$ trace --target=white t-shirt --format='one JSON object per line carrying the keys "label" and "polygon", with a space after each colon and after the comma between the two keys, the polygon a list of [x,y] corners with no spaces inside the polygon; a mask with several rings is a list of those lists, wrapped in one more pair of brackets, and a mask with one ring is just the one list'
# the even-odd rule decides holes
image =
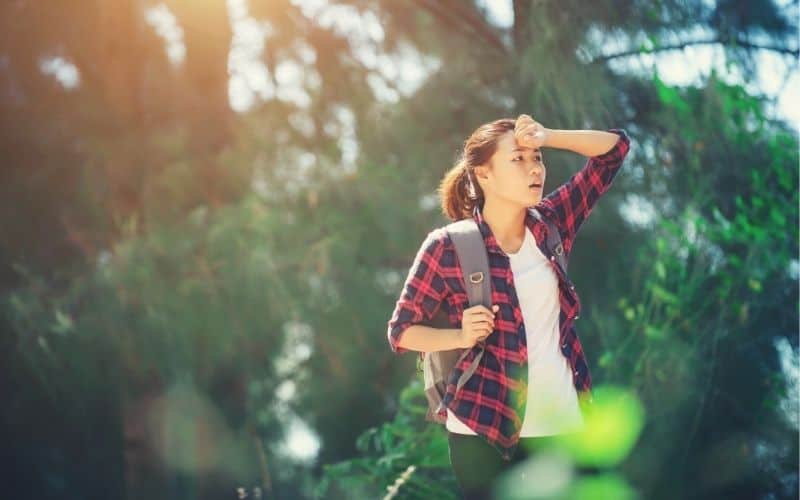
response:
{"label": "white t-shirt", "polygon": [[[526,226],[524,241],[517,253],[508,253],[517,296],[519,300],[526,332],[528,363],[528,390],[525,414],[520,437],[542,436],[581,431],[584,424],[569,364],[559,347],[559,315],[560,311],[557,274],[552,265],[538,247],[531,232]],[[448,409],[446,427],[450,432],[477,435]]]}

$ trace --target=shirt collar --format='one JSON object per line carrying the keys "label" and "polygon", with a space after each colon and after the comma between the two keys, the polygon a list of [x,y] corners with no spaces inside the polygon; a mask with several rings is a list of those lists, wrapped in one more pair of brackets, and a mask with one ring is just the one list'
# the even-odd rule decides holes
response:
{"label": "shirt collar", "polygon": [[477,203],[473,209],[473,218],[477,224],[484,240],[487,252],[494,253],[504,254],[490,228],[488,224],[483,217],[481,208]]}
{"label": "shirt collar", "polygon": [[[492,253],[497,253],[503,255],[507,255],[499,246],[495,237],[488,224],[483,217],[482,213],[482,209],[478,204],[474,207],[472,217],[476,222],[483,237],[487,252]],[[525,224],[533,234],[533,227],[537,220],[533,215],[530,207],[526,212]],[[537,208],[540,212],[547,210],[547,206],[540,202],[536,206],[531,208]]]}

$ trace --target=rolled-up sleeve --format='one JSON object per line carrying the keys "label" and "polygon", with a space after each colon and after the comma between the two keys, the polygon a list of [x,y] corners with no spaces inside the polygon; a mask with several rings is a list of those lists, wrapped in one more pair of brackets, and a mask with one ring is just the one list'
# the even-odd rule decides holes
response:
{"label": "rolled-up sleeve", "polygon": [[567,248],[571,247],[571,243],[578,231],[589,215],[598,201],[611,185],[623,162],[630,148],[630,140],[625,130],[613,128],[606,131],[618,134],[619,138],[611,149],[603,154],[589,158],[583,168],[574,174],[563,184],[542,199],[542,203],[552,209],[557,216],[562,238]]}
{"label": "rolled-up sleeve", "polygon": [[390,347],[394,353],[401,354],[409,350],[398,346],[400,336],[410,325],[430,320],[437,312],[446,296],[446,283],[442,277],[441,266],[441,260],[444,250],[443,233],[437,229],[429,233],[419,248],[409,271],[399,298],[396,303],[394,310],[388,323],[387,334]]}

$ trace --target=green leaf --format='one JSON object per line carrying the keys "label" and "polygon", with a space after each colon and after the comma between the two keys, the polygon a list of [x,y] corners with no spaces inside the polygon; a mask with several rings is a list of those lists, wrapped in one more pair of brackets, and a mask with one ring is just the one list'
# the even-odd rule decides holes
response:
{"label": "green leaf", "polygon": [[51,331],[58,334],[64,335],[68,333],[74,329],[74,324],[70,316],[57,309],[55,312],[56,322],[51,325]]}
{"label": "green leaf", "polygon": [[666,336],[664,330],[656,327],[652,325],[645,325],[644,332],[646,337],[653,339],[659,340],[663,340]]}
{"label": "green leaf", "polygon": [[605,351],[601,356],[598,361],[598,364],[602,367],[609,367],[612,362],[614,358],[614,355],[609,351]]}
{"label": "green leaf", "polygon": [[672,304],[676,304],[680,302],[676,295],[657,285],[652,285],[651,290],[654,296],[664,302]]}
{"label": "green leaf", "polygon": [[624,315],[627,320],[631,321],[634,319],[635,315],[634,309],[630,307],[629,307],[625,309],[625,311]]}
{"label": "green leaf", "polygon": [[783,227],[786,223],[786,219],[782,212],[775,207],[771,207],[769,215],[771,220],[778,226]]}
{"label": "green leaf", "polygon": [[662,261],[656,261],[655,266],[655,270],[658,277],[662,280],[666,278],[666,270],[664,265]]}

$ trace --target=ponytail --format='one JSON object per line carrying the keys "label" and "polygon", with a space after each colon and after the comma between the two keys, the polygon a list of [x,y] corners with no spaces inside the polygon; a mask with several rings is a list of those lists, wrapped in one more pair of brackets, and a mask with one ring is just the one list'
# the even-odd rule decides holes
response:
{"label": "ponytail", "polygon": [[484,203],[484,194],[475,177],[474,168],[481,165],[488,165],[491,170],[491,159],[497,149],[497,142],[505,134],[514,130],[516,120],[504,118],[479,126],[464,143],[464,147],[459,160],[444,176],[440,183],[438,191],[440,198],[442,213],[451,220],[456,221],[471,217],[476,206],[482,207]]}
{"label": "ponytail", "polygon": [[441,206],[444,215],[454,221],[456,221],[473,216],[472,212],[477,202],[482,200],[482,192],[480,186],[471,181],[471,176],[470,171],[466,166],[466,162],[462,159],[446,173],[441,182],[439,187],[439,191]]}

